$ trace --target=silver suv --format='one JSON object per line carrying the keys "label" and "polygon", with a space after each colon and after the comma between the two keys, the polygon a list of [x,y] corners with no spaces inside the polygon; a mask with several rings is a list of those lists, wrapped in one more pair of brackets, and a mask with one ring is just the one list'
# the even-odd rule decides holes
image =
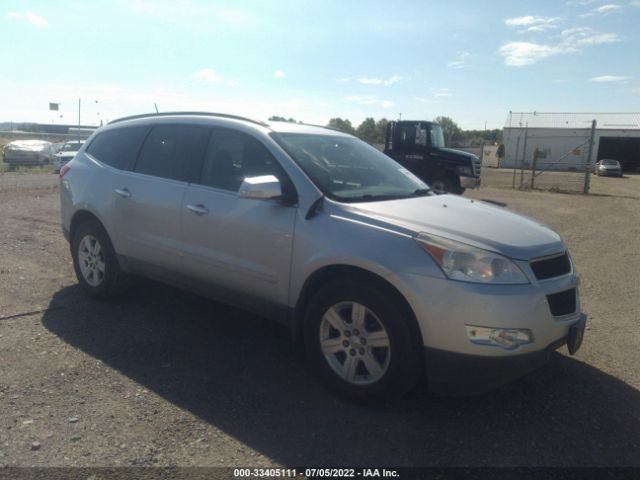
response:
{"label": "silver suv", "polygon": [[320,377],[332,388],[355,399],[377,399],[404,394],[426,376],[431,389],[452,394],[483,392],[545,363],[552,351],[567,343],[570,354],[580,347],[586,320],[580,309],[577,276],[563,240],[545,225],[486,203],[451,195],[435,196],[426,184],[384,154],[352,136],[331,129],[291,123],[262,123],[235,116],[199,113],[139,115],[118,120],[96,131],[61,172],[62,227],[71,247],[74,267],[80,284],[92,297],[107,298],[118,292],[125,274],[145,275],[250,310],[288,325]]}

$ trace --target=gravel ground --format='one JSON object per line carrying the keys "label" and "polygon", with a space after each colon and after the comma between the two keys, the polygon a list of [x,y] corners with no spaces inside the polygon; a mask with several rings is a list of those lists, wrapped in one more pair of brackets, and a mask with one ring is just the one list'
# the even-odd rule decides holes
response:
{"label": "gravel ground", "polygon": [[67,245],[60,232],[58,197],[55,175],[0,175],[0,466],[269,466],[273,465],[342,466],[640,466],[640,359],[638,354],[640,309],[640,177],[594,179],[592,196],[521,192],[484,188],[467,195],[500,203],[549,224],[562,234],[582,275],[582,306],[590,318],[583,347],[573,358],[562,348],[547,366],[500,389],[478,397],[454,399],[431,394],[420,388],[396,404],[373,408],[354,405],[325,392],[293,347],[286,331],[250,314],[145,280],[117,303],[101,303],[86,298],[75,284]]}

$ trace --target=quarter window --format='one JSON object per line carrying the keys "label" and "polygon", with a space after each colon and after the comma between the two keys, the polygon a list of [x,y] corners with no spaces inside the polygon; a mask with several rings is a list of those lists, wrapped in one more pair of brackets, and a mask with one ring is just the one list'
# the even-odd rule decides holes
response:
{"label": "quarter window", "polygon": [[162,126],[153,128],[146,139],[134,170],[139,173],[165,178],[189,182],[196,179],[201,168],[203,155],[210,132],[206,127],[186,126]]}
{"label": "quarter window", "polygon": [[101,162],[118,169],[130,169],[133,165],[146,135],[149,131],[148,127],[131,127],[109,130],[98,134],[92,141],[87,149],[87,153]]}

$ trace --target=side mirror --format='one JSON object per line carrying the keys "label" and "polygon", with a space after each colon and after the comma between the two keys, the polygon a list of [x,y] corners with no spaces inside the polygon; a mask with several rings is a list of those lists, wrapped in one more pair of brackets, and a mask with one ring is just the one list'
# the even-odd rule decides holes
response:
{"label": "side mirror", "polygon": [[274,175],[265,175],[264,176],[250,177],[245,178],[242,183],[239,190],[239,197],[247,199],[268,200],[282,197],[282,190],[280,182]]}

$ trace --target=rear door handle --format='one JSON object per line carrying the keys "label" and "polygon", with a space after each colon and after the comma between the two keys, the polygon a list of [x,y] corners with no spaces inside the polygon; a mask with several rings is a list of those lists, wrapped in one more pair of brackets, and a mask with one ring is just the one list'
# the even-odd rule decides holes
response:
{"label": "rear door handle", "polygon": [[116,189],[115,192],[117,194],[124,198],[128,198],[131,197],[131,192],[126,188],[122,188],[124,189]]}
{"label": "rear door handle", "polygon": [[210,213],[209,212],[209,211],[205,206],[201,204],[196,204],[198,205],[187,205],[186,208],[192,212],[198,215],[202,215]]}

